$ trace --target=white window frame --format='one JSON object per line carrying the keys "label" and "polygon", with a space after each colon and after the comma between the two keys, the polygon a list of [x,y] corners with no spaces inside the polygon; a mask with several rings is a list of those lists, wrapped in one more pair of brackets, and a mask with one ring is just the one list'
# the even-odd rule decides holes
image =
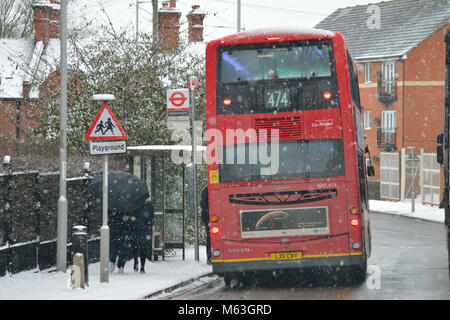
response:
{"label": "white window frame", "polygon": [[381,122],[382,132],[385,133],[395,133],[396,131],[396,111],[392,111],[391,110],[387,111],[382,111],[381,116]]}
{"label": "white window frame", "polygon": [[369,111],[364,111],[364,130],[368,130],[371,129],[371,111],[367,110]]}
{"label": "white window frame", "polygon": [[385,92],[392,95],[394,86],[396,79],[396,65],[395,61],[383,61],[382,64],[382,81],[384,82],[385,86]]}
{"label": "white window frame", "polygon": [[370,83],[371,81],[371,64],[370,62],[366,62],[364,66],[364,77],[365,83]]}

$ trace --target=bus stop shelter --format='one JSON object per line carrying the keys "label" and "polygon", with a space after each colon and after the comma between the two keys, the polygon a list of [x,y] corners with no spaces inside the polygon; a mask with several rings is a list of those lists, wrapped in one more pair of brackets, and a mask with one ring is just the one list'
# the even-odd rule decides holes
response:
{"label": "bus stop shelter", "polygon": [[[165,259],[165,249],[182,249],[183,261],[185,258],[185,228],[186,206],[186,161],[180,161],[180,156],[189,159],[192,146],[188,145],[147,145],[145,146],[133,146],[127,147],[127,152],[129,159],[130,172],[138,177],[147,184],[155,212],[155,222],[153,228],[152,255],[152,260],[154,260],[156,254],[161,255],[163,260]],[[197,151],[200,155],[196,158],[201,160],[201,153],[206,152],[206,147],[202,146],[198,146]],[[189,157],[185,156],[189,153]],[[170,175],[166,174],[170,171]]]}

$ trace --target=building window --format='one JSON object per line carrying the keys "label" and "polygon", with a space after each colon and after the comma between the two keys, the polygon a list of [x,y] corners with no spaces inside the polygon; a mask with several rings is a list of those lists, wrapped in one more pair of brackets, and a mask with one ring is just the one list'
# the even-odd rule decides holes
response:
{"label": "building window", "polygon": [[368,62],[366,63],[365,64],[365,71],[364,75],[365,83],[370,83],[371,81],[371,64],[372,63]]}
{"label": "building window", "polygon": [[382,124],[381,122],[382,128],[382,132],[385,133],[395,133],[396,129],[396,111],[382,111]]}
{"label": "building window", "polygon": [[364,130],[372,129],[371,128],[371,111],[365,111],[364,114]]}
{"label": "building window", "polygon": [[387,61],[382,63],[382,79],[384,86],[384,92],[390,95],[394,94],[394,89],[396,77],[395,78],[396,73],[395,66],[395,61]]}

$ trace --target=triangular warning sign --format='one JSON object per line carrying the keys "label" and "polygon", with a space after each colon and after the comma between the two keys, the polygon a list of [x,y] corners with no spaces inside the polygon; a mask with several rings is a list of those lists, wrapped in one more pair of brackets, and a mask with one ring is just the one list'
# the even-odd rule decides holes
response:
{"label": "triangular warning sign", "polygon": [[100,109],[85,136],[85,139],[89,141],[104,140],[126,140],[127,136],[125,132],[115,116],[107,103],[103,103]]}

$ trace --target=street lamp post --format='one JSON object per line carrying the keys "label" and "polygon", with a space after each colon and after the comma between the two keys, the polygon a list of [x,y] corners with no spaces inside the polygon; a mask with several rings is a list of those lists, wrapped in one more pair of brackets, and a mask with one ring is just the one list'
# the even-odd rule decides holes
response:
{"label": "street lamp post", "polygon": [[139,37],[139,12],[140,8],[139,5],[143,3],[150,3],[150,1],[153,5],[153,16],[152,14],[153,22],[153,41],[156,42],[157,34],[158,23],[157,22],[158,15],[157,14],[158,2],[157,0],[147,1],[142,1],[136,0],[136,38],[135,40],[137,44]]}
{"label": "street lamp post", "polygon": [[66,271],[67,256],[67,208],[66,185],[67,155],[67,0],[61,0],[61,7],[60,51],[61,58],[60,66],[61,70],[60,85],[61,90],[60,101],[60,171],[59,175],[60,185],[60,195],[58,201],[57,230],[57,270],[64,272]]}
{"label": "street lamp post", "polygon": [[237,32],[239,33],[241,30],[241,0],[237,0]]}
{"label": "street lamp post", "polygon": [[136,0],[136,43],[138,42],[139,36],[139,7],[140,1]]}
{"label": "street lamp post", "polygon": [[[411,210],[413,214],[415,211],[415,182],[416,170],[414,170],[414,174],[412,175],[411,192]],[[416,158],[415,149],[415,147],[409,147],[407,148],[411,150],[410,153],[411,162],[414,163]]]}

